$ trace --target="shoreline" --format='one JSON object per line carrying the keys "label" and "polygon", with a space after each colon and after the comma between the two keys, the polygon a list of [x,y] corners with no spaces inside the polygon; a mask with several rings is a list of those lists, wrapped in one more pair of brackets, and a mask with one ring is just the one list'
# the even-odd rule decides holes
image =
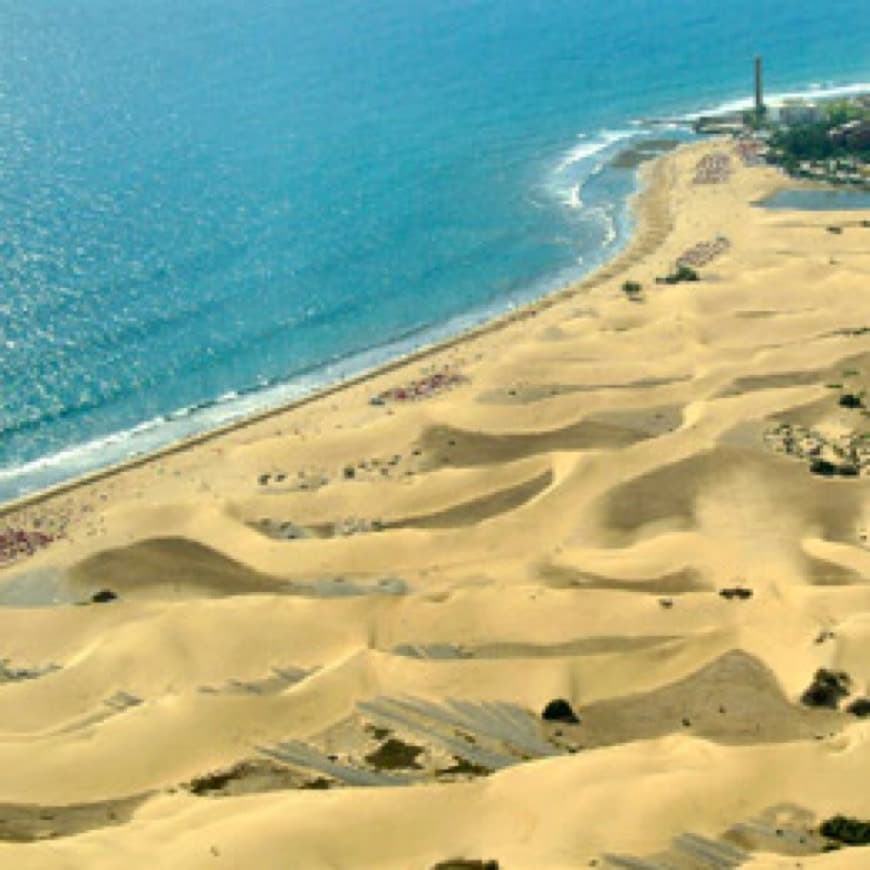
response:
{"label": "shoreline", "polygon": [[[756,867],[799,860],[810,870],[829,866],[824,820],[840,815],[866,818],[867,715],[870,710],[870,472],[868,310],[862,290],[870,263],[870,214],[765,211],[751,203],[786,182],[773,168],[744,163],[732,142],[693,143],[654,164],[634,243],[590,282],[568,289],[444,349],[239,428],[19,511],[15,522],[56,536],[45,547],[0,549],[15,561],[0,577],[0,762],[5,770],[0,855],[11,866],[113,867],[122,853],[132,866],[148,866],[156,848],[178,866],[213,867],[215,857],[251,866],[283,866],[289,853],[304,867],[434,868],[460,858],[522,868],[605,865],[613,854],[637,863],[679,865],[713,854]],[[449,367],[466,378],[417,402],[387,392]],[[663,281],[682,260],[699,269],[698,279]],[[371,836],[386,825],[400,837]]]}
{"label": "shoreline", "polygon": [[[71,487],[100,480],[117,472],[207,441],[222,434],[289,410],[386,372],[396,365],[411,364],[459,341],[463,341],[491,328],[500,328],[542,301],[567,292],[580,292],[589,281],[593,287],[600,272],[606,273],[610,265],[630,249],[636,230],[636,226],[622,249],[579,279],[546,291],[541,296],[520,304],[516,309],[495,313],[474,325],[442,336],[411,350],[387,357],[372,367],[314,388],[311,392],[248,412],[242,412],[231,420],[176,438],[100,467],[86,471],[0,502],[0,516],[45,497],[64,492]],[[668,118],[652,118],[636,122],[642,127],[648,127],[648,139],[642,138],[627,145],[627,154],[662,135],[660,130],[679,125],[689,129],[697,119],[726,117],[750,105],[751,99],[741,97],[720,102],[708,110],[694,110]],[[810,87],[771,92],[769,99],[775,101],[798,97],[828,102],[842,97],[870,94],[870,83],[864,81],[821,87]],[[65,447],[47,455],[19,463],[18,468],[39,464],[67,452],[87,448],[92,444],[111,443],[151,421],[146,420],[118,432],[111,432],[91,440]],[[243,395],[254,394],[264,389],[291,388],[294,382],[306,379],[304,373],[296,378],[246,390]],[[400,336],[380,347],[367,348],[349,357],[376,354],[380,349],[405,342],[404,336]],[[627,203],[631,215],[636,213],[633,203],[641,196],[641,181]],[[446,323],[423,326],[421,333],[441,331]],[[173,414],[153,418],[163,425],[173,420]],[[203,408],[218,407],[219,399],[204,402]],[[458,321],[473,315],[473,311],[455,316]],[[333,364],[327,363],[314,369],[323,372]],[[793,186],[801,186],[801,179],[791,178]],[[710,141],[717,137],[706,135],[703,140]],[[686,143],[680,141],[676,148],[684,147]],[[621,152],[617,152],[611,160],[618,158]]]}
{"label": "shoreline", "polygon": [[[185,451],[336,395],[410,366],[536,315],[558,303],[611,279],[637,258],[647,254],[663,241],[667,234],[656,233],[652,248],[646,247],[652,228],[646,225],[644,211],[650,198],[661,197],[664,179],[655,177],[668,156],[698,142],[683,143],[638,167],[636,188],[627,203],[634,225],[623,249],[578,281],[565,285],[517,308],[496,316],[468,329],[426,345],[347,378],[285,403],[246,415],[241,418],[171,442],[163,446],[7,501],[0,503],[0,519],[41,503]],[[715,136],[703,141],[715,141]]]}

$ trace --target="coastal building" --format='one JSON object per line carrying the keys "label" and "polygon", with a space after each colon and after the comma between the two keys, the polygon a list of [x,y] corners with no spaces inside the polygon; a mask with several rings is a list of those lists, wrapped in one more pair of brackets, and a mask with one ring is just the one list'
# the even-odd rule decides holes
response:
{"label": "coastal building", "polygon": [[784,101],[779,105],[771,108],[769,112],[770,121],[788,126],[816,123],[823,119],[822,108],[816,102],[800,99],[790,99]]}

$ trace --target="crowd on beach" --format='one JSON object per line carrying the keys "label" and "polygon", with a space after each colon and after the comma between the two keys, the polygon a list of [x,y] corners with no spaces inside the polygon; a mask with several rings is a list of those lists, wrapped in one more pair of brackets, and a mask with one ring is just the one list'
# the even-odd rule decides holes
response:
{"label": "crowd on beach", "polygon": [[418,400],[428,398],[438,393],[466,382],[467,378],[456,372],[444,370],[432,374],[404,385],[390,388],[374,396],[370,400],[371,404],[379,405],[388,402],[401,402]]}
{"label": "crowd on beach", "polygon": [[676,261],[677,266],[688,266],[697,268],[705,265],[721,254],[728,250],[730,243],[726,237],[720,235],[711,241],[702,241],[692,246],[681,254]]}
{"label": "crowd on beach", "polygon": [[715,151],[703,156],[696,164],[693,183],[698,184],[705,184],[722,183],[728,180],[732,171],[730,155],[721,151]]}
{"label": "crowd on beach", "polygon": [[766,164],[767,145],[752,138],[738,138],[735,142],[735,147],[739,157],[745,166],[757,166]]}
{"label": "crowd on beach", "polygon": [[55,540],[52,536],[41,531],[18,528],[8,527],[0,532],[0,565],[12,562],[22,557],[34,555],[37,551],[50,545]]}

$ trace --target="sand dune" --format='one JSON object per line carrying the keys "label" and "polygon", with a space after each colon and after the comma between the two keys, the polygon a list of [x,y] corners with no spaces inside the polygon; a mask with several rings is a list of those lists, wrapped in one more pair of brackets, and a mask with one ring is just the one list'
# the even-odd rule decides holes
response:
{"label": "sand dune", "polygon": [[[444,866],[694,868],[863,866],[857,848],[827,854],[818,823],[837,812],[866,818],[870,747],[870,444],[868,432],[870,235],[865,215],[766,211],[752,204],[784,183],[774,170],[739,165],[723,184],[693,184],[695,166],[704,154],[732,147],[716,140],[679,149],[647,166],[636,237],[627,250],[584,283],[496,323],[315,399],[6,509],[2,524],[51,538],[0,568],[0,865],[17,867],[420,867]],[[690,249],[713,251],[697,283],[668,285],[655,282]],[[639,301],[620,290],[626,278],[643,283]]]}

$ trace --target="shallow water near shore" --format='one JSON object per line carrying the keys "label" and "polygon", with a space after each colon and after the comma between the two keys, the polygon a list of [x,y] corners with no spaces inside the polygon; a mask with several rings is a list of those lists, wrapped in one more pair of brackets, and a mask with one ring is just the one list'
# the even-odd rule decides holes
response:
{"label": "shallow water near shore", "polygon": [[770,209],[825,211],[845,211],[870,209],[870,191],[851,189],[834,190],[826,189],[793,189],[779,191],[775,195],[758,204],[762,207]]}
{"label": "shallow water near shore", "polygon": [[660,4],[656,30],[639,31],[635,24],[646,8],[633,0],[598,8],[585,4],[465,3],[356,5],[192,4],[181,12],[163,0],[139,8],[100,3],[38,4],[0,9],[0,31],[7,35],[0,68],[0,113],[9,135],[0,139],[0,386],[0,500],[14,497],[287,401],[487,319],[578,278],[620,250],[631,229],[626,200],[634,187],[634,172],[610,163],[619,152],[647,138],[688,135],[680,120],[739,98],[750,89],[751,57],[763,42],[771,91],[850,92],[866,79],[861,28],[842,28],[844,18],[861,21],[862,5],[852,0],[821,9],[805,1],[792,4],[786,21],[779,5],[749,3],[688,15],[681,3]]}

